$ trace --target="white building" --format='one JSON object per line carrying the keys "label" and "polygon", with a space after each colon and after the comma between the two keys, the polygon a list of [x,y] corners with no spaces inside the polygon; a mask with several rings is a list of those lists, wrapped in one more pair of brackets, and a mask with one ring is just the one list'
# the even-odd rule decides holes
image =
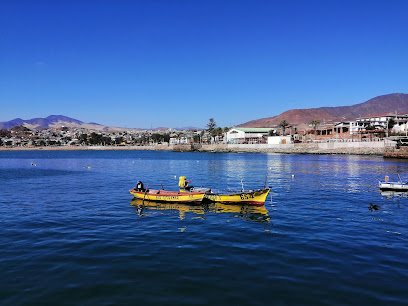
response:
{"label": "white building", "polygon": [[356,120],[356,129],[355,127],[356,132],[362,132],[366,131],[366,126],[371,126],[375,128],[375,130],[383,131],[387,131],[388,124],[391,119],[395,122],[395,124],[392,130],[394,132],[406,133],[407,129],[408,118],[408,114],[394,114],[390,113],[388,114],[381,114],[366,116],[361,117]]}
{"label": "white building", "polygon": [[291,136],[268,136],[267,139],[267,143],[270,144],[288,144],[293,142]]}
{"label": "white building", "polygon": [[245,128],[237,127],[231,129],[226,133],[226,137],[227,143],[249,143],[247,144],[256,143],[267,143],[267,137],[270,131],[276,132],[275,128]]}
{"label": "white building", "polygon": [[189,139],[187,137],[183,137],[175,138],[173,137],[169,139],[169,143],[170,145],[179,144],[189,144]]}

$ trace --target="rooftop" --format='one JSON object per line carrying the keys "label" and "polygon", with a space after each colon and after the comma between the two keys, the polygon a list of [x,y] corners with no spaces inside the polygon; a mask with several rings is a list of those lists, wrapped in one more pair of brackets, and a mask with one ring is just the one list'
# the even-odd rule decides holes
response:
{"label": "rooftop", "polygon": [[406,116],[406,114],[402,114],[388,113],[383,113],[381,114],[377,114],[362,116],[359,118],[366,118],[383,117],[391,117],[402,116]]}
{"label": "rooftop", "polygon": [[239,127],[235,127],[230,130],[232,130],[233,129],[245,132],[252,132],[263,133],[267,133],[271,130],[277,129],[275,128],[247,128]]}

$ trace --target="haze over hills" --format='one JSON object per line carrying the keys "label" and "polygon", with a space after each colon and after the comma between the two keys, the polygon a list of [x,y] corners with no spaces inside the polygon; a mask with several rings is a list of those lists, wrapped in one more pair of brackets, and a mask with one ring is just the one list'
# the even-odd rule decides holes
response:
{"label": "haze over hills", "polygon": [[[92,122],[88,123],[62,115],[51,115],[45,118],[35,118],[26,120],[19,118],[4,122],[0,122],[0,129],[10,129],[17,126],[23,126],[32,130],[38,130],[50,128],[60,128],[64,126],[67,127],[85,128],[85,129],[97,131],[105,131],[116,132],[130,130],[149,130],[147,129],[137,128],[133,128],[117,127],[107,126],[100,124]],[[195,130],[198,128],[190,127],[183,127],[181,128],[174,128],[177,130],[190,129]],[[152,130],[160,131],[167,130],[167,127],[159,127]]]}
{"label": "haze over hills", "polygon": [[85,128],[90,130],[101,131],[120,131],[125,129],[123,128],[111,127],[102,125],[97,123],[86,123],[76,119],[61,115],[51,115],[45,118],[35,118],[27,120],[19,118],[4,122],[0,122],[0,129],[10,129],[16,126],[20,126],[21,125],[28,128],[32,130],[39,130],[49,128],[60,128],[63,126],[70,127]]}
{"label": "haze over hills", "polygon": [[394,93],[376,97],[365,102],[349,106],[329,107],[325,107],[305,109],[295,109],[287,111],[279,115],[272,117],[253,120],[239,125],[239,127],[270,127],[278,125],[285,119],[290,125],[298,125],[302,123],[308,124],[315,119],[321,122],[337,122],[350,120],[354,120],[359,117],[378,114],[391,113],[400,113],[398,114],[408,113],[408,94],[398,93]]}

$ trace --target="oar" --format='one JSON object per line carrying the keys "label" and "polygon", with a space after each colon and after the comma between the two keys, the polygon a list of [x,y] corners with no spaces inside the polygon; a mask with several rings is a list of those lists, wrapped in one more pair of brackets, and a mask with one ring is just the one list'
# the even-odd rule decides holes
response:
{"label": "oar", "polygon": [[398,176],[401,184],[402,184],[402,181],[400,175],[397,173]]}
{"label": "oar", "polygon": [[144,203],[145,197],[147,193],[148,189],[148,184],[144,195],[144,197],[142,203],[143,205]]}
{"label": "oar", "polygon": [[164,189],[163,184],[161,184],[162,188],[163,191]]}
{"label": "oar", "polygon": [[264,190],[266,187],[266,185],[268,174],[266,174],[264,185]]}

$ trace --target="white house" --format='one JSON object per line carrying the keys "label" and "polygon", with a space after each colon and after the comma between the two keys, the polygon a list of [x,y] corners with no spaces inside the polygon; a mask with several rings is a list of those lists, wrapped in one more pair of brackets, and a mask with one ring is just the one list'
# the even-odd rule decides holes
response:
{"label": "white house", "polygon": [[175,138],[173,137],[169,139],[169,143],[170,145],[179,144],[187,144],[189,143],[189,139],[187,137],[183,137]]}
{"label": "white house", "polygon": [[292,143],[292,139],[291,136],[268,136],[267,141],[268,144],[287,144]]}
{"label": "white house", "polygon": [[226,134],[226,139],[228,143],[262,143],[266,142],[266,137],[268,136],[270,131],[276,132],[277,131],[273,128],[245,128],[237,127],[229,130]]}
{"label": "white house", "polygon": [[408,133],[408,114],[404,114],[400,115],[401,114],[396,114],[394,118],[393,118],[396,124],[394,126],[392,130],[393,132],[400,133],[405,133],[406,136]]}

